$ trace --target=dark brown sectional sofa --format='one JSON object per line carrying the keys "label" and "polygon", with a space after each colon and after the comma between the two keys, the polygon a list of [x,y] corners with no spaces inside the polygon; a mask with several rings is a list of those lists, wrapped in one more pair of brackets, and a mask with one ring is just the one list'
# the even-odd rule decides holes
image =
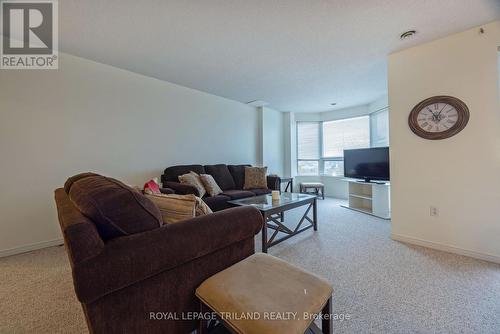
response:
{"label": "dark brown sectional sofa", "polygon": [[280,186],[280,178],[277,176],[267,176],[268,189],[255,189],[243,190],[244,183],[245,167],[252,165],[235,165],[218,164],[214,165],[179,165],[166,168],[161,178],[164,187],[170,188],[179,194],[194,194],[199,196],[197,189],[189,185],[179,183],[178,177],[191,171],[201,174],[211,174],[219,186],[223,191],[223,193],[212,197],[207,195],[202,198],[208,206],[214,211],[218,211],[232,207],[226,202],[233,200],[271,193],[272,190],[279,190]]}

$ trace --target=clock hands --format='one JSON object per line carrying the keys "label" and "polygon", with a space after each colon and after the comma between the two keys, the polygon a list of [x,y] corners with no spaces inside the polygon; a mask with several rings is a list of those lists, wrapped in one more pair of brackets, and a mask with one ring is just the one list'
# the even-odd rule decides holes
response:
{"label": "clock hands", "polygon": [[439,122],[436,114],[428,107],[425,108],[432,114],[432,121],[437,122]]}
{"label": "clock hands", "polygon": [[445,109],[446,105],[445,103],[443,107],[441,110],[440,110],[438,115],[439,117],[444,109]]}
{"label": "clock hands", "polygon": [[444,105],[440,111],[436,113],[434,113],[428,106],[427,109],[432,115],[432,120],[436,123],[440,123],[442,119],[442,118],[441,114],[446,107],[447,106],[445,103]]}

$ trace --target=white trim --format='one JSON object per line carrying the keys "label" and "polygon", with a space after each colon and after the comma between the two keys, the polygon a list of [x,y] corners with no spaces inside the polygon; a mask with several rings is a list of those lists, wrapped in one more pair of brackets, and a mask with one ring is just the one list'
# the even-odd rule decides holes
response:
{"label": "white trim", "polygon": [[18,254],[49,247],[56,246],[64,244],[64,243],[63,239],[59,238],[60,239],[57,239],[46,241],[39,242],[22,246],[4,250],[0,250],[0,258]]}
{"label": "white trim", "polygon": [[402,235],[395,234],[391,234],[391,237],[393,240],[416,245],[430,248],[442,251],[461,255],[473,258],[487,261],[500,264],[500,256],[478,252],[443,244]]}

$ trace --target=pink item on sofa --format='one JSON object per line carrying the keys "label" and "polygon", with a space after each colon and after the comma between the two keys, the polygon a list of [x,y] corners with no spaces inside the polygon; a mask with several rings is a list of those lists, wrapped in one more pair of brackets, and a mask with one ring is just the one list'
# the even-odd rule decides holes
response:
{"label": "pink item on sofa", "polygon": [[[161,194],[158,184],[155,181],[151,180],[144,184],[144,192],[147,193],[151,192],[153,194]],[[148,190],[150,191],[147,191]]]}

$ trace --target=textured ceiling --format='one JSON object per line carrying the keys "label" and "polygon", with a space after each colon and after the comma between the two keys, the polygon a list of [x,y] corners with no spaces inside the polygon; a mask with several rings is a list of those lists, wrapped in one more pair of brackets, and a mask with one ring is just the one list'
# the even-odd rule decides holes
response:
{"label": "textured ceiling", "polygon": [[[60,22],[60,45],[61,51],[242,102],[261,100],[269,102],[271,107],[283,111],[319,111],[332,110],[330,102],[338,102],[336,109],[368,103],[386,93],[386,58],[389,53],[467,29],[500,18],[500,0],[254,0],[142,0],[59,0]],[[419,32],[412,40],[400,41],[399,34],[409,29],[415,29]]]}

